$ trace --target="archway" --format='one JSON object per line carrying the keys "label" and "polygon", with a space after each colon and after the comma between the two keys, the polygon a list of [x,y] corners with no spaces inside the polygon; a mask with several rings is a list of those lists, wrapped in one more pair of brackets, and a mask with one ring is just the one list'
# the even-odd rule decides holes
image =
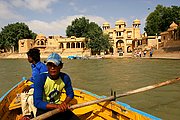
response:
{"label": "archway", "polygon": [[118,54],[120,52],[124,52],[124,46],[125,48],[124,43],[124,41],[122,40],[118,40],[116,43],[116,47]]}
{"label": "archway", "polygon": [[84,42],[81,43],[81,48],[84,48],[85,46]]}
{"label": "archway", "polygon": [[76,48],[80,48],[80,43],[78,41],[76,44]]}
{"label": "archway", "polygon": [[129,46],[127,48],[127,53],[132,53],[132,48],[133,47]]}
{"label": "archway", "polygon": [[70,48],[70,44],[71,43],[67,42],[66,48]]}
{"label": "archway", "polygon": [[109,51],[112,55],[114,52],[113,47],[110,47]]}
{"label": "archway", "polygon": [[75,48],[75,43],[73,41],[71,44],[71,48]]}
{"label": "archway", "polygon": [[42,39],[40,42],[41,42],[41,45],[45,45],[45,43]]}
{"label": "archway", "polygon": [[60,43],[59,47],[60,49],[63,48],[64,48],[64,47],[63,43]]}

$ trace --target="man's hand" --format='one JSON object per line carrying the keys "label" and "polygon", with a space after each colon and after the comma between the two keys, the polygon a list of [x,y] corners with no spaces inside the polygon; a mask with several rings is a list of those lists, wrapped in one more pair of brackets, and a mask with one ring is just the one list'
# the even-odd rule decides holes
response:
{"label": "man's hand", "polygon": [[67,102],[62,102],[61,104],[57,105],[57,108],[61,111],[63,112],[69,109],[69,105],[67,104],[65,103]]}

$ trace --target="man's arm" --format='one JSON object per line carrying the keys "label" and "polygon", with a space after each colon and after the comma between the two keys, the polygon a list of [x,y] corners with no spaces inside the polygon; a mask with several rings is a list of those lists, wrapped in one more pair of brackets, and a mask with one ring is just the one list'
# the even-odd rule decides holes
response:
{"label": "man's arm", "polygon": [[69,76],[70,75],[64,74],[64,76],[63,80],[65,84],[65,88],[66,94],[69,98],[73,99],[74,97],[74,92],[72,87],[71,80]]}
{"label": "man's arm", "polygon": [[48,103],[43,101],[43,96],[44,86],[46,79],[46,74],[42,74],[35,76],[34,83],[34,92],[33,96],[35,108],[36,107],[40,109],[46,110],[47,109],[46,106]]}

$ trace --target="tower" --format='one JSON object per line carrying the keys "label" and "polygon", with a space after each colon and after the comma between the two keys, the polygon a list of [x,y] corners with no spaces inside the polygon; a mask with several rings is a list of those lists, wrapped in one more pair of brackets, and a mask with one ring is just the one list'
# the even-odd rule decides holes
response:
{"label": "tower", "polygon": [[125,28],[126,27],[126,23],[122,20],[118,20],[117,22],[116,20],[115,27],[116,28],[120,28],[118,29],[122,28]]}
{"label": "tower", "polygon": [[103,23],[103,28],[102,26],[103,30],[106,30],[110,28],[110,24],[108,22],[104,22],[106,23]]}

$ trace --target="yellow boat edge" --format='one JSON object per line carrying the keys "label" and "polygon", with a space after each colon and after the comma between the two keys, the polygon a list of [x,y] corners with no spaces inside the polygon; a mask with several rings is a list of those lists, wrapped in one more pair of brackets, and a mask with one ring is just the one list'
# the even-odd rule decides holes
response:
{"label": "yellow boat edge", "polygon": [[[124,107],[129,110],[137,113],[142,115],[143,116],[147,117],[153,120],[162,120],[162,119],[147,113],[132,107],[129,105],[125,103],[118,101],[113,101],[118,104],[119,104],[119,105]],[[100,96],[91,92],[81,89],[77,88],[73,88],[74,90],[78,90],[90,95],[100,99],[102,98],[106,98],[106,96]]]}
{"label": "yellow boat edge", "polygon": [[[128,110],[136,113],[146,117],[153,120],[161,120],[161,119],[157,117],[147,113],[131,107],[127,104],[119,101],[112,101],[116,103],[116,104],[120,104],[119,105],[124,107]],[[107,96],[100,96],[95,94],[88,91],[77,88],[72,88],[76,91],[77,90],[82,92],[86,94],[94,97],[98,99],[104,98]],[[27,79],[24,77],[23,77],[21,81],[14,86],[3,95],[0,99],[0,104],[1,102],[10,92],[21,84],[23,83],[21,82]]]}

